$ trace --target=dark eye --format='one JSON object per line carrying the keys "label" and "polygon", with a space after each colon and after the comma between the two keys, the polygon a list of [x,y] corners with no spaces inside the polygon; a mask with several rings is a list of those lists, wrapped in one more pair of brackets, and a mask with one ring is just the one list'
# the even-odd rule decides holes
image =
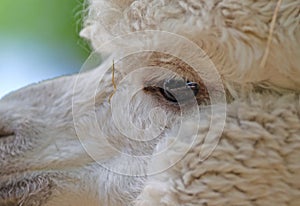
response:
{"label": "dark eye", "polygon": [[163,88],[160,88],[160,92],[167,100],[175,103],[188,101],[189,100],[193,98],[198,94],[199,90],[199,84],[195,82],[185,81],[172,79],[165,82],[164,81]]}

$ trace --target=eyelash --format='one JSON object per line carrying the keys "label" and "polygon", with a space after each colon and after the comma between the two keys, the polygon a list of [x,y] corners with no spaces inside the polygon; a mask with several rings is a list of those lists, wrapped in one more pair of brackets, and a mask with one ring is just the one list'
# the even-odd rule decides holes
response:
{"label": "eyelash", "polygon": [[[169,102],[173,104],[178,104],[178,99],[182,104],[182,102],[186,102],[191,99],[197,96],[200,87],[198,83],[189,81],[188,80],[185,82],[181,80],[172,79],[159,84],[163,86],[148,86],[143,89],[147,91],[154,93],[153,92],[159,93],[162,96]],[[194,93],[191,96],[190,90]],[[176,97],[174,96],[176,93]]]}

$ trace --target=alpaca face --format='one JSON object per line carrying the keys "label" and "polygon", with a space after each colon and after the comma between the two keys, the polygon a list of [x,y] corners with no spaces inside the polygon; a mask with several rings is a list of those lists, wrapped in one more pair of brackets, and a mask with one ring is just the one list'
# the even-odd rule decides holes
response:
{"label": "alpaca face", "polygon": [[[199,133],[200,114],[207,115],[211,114],[211,104],[221,103],[225,100],[223,91],[222,84],[212,80],[208,82],[183,60],[177,57],[164,53],[152,51],[144,51],[120,58],[116,55],[108,58],[99,66],[90,71],[84,71],[79,74],[59,78],[47,81],[21,89],[6,96],[0,101],[0,155],[1,159],[0,182],[0,203],[4,205],[22,203],[26,205],[37,204],[58,205],[63,202],[75,205],[87,204],[122,205],[126,202],[132,201],[138,194],[143,186],[143,182],[147,174],[154,174],[168,169],[174,162],[166,167],[147,168],[148,163],[155,155],[158,159],[170,147],[176,147],[183,142],[188,143],[175,162],[179,160],[188,150]],[[210,118],[202,118],[202,124],[207,124]],[[214,98],[210,97],[213,91]]]}

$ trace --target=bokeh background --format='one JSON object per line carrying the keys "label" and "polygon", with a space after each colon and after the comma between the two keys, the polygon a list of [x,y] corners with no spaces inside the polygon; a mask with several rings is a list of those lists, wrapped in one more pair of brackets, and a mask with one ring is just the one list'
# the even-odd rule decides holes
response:
{"label": "bokeh background", "polygon": [[83,0],[0,0],[0,98],[11,91],[15,90],[29,84],[63,75],[75,73],[79,71],[81,66],[89,55],[90,51],[87,43],[78,36],[82,25],[82,17],[84,9]]}

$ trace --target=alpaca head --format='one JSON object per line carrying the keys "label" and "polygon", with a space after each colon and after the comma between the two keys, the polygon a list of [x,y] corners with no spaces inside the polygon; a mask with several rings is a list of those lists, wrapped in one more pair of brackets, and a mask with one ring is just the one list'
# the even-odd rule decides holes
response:
{"label": "alpaca head", "polygon": [[[127,205],[140,193],[146,175],[155,173],[168,169],[159,165],[155,168],[147,168],[148,162],[163,155],[165,150],[172,148],[177,153],[170,162],[177,162],[195,142],[204,144],[202,158],[205,159],[216,146],[225,121],[225,103],[238,96],[238,91],[246,86],[296,89],[298,84],[299,61],[296,57],[299,52],[299,27],[294,26],[297,22],[289,17],[295,9],[293,1],[286,1],[278,18],[281,23],[290,26],[276,34],[265,67],[261,68],[260,63],[265,50],[268,34],[268,27],[276,1],[247,1],[243,2],[211,1],[197,3],[188,1],[102,1],[90,0],[90,6],[85,28],[80,35],[89,39],[95,51],[85,65],[79,74],[59,78],[26,87],[0,99],[0,204],[47,205],[100,205]],[[268,15],[258,15],[254,17],[251,12],[259,12],[265,8]],[[283,63],[278,57],[282,55],[291,61]],[[292,40],[283,38],[285,33],[290,33]],[[211,125],[210,131],[206,130],[207,125]],[[101,58],[101,65],[97,64]]]}

